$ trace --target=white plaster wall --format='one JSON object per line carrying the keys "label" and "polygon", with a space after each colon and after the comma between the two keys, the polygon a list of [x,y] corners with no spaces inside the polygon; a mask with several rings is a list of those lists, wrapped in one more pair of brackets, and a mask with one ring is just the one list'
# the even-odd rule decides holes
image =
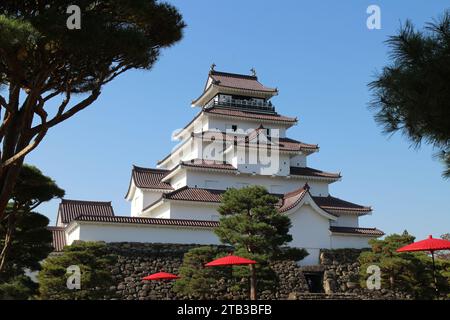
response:
{"label": "white plaster wall", "polygon": [[142,192],[143,196],[143,206],[140,212],[138,213],[141,213],[143,208],[144,208],[153,203],[161,197],[163,193],[161,192],[143,190]]}
{"label": "white plaster wall", "polygon": [[201,159],[212,160],[221,161],[225,161],[227,160],[224,154],[224,145],[223,141],[208,142],[204,141],[201,150],[199,150],[199,154],[197,158]]}
{"label": "white plaster wall", "polygon": [[189,130],[185,130],[181,135],[177,137],[181,141],[182,141],[189,138],[190,137],[192,132],[200,132],[208,130],[209,125],[208,127],[209,119],[204,115],[202,115],[194,121],[189,128]]}
{"label": "white plaster wall", "polygon": [[171,169],[178,165],[180,161],[186,161],[200,157],[199,156],[199,149],[196,142],[191,139],[190,141],[184,143],[180,142],[169,151],[171,157],[158,167],[164,169]]}
{"label": "white plaster wall", "polygon": [[350,227],[358,227],[359,225],[359,218],[357,215],[351,214],[341,214],[336,221],[332,221],[331,224],[331,225],[335,226]]}
{"label": "white plaster wall", "polygon": [[290,165],[294,167],[306,167],[307,165],[307,157],[303,154],[299,154],[292,156],[290,159]]}
{"label": "white plaster wall", "polygon": [[138,216],[142,210],[143,206],[143,197],[141,189],[135,188],[134,195],[133,193],[133,197],[131,200],[131,216]]}
{"label": "white plaster wall", "polygon": [[268,122],[263,120],[253,121],[249,121],[247,120],[218,118],[213,116],[208,116],[208,130],[217,130],[225,132],[227,128],[231,127],[233,125],[237,125],[238,129],[244,131],[244,133],[248,131],[249,132],[257,128],[262,124],[265,128],[269,128],[273,132],[274,128],[279,130],[279,137],[285,137],[287,127],[280,124],[275,124],[272,122]]}
{"label": "white plaster wall", "polygon": [[134,196],[131,202],[131,216],[140,216],[142,212],[143,208],[154,202],[160,198],[162,194],[162,192],[158,192],[149,190],[143,190],[139,188],[136,188],[136,192],[135,190]]}
{"label": "white plaster wall", "polygon": [[341,235],[332,235],[331,239],[332,241],[332,248],[334,249],[345,248],[354,248],[358,249],[370,247],[371,246],[367,243],[371,238],[369,237]]}
{"label": "white plaster wall", "polygon": [[165,202],[154,209],[152,211],[143,213],[141,216],[143,217],[160,218],[169,219],[170,217],[170,204],[169,202]]}
{"label": "white plaster wall", "polygon": [[319,263],[319,252],[321,248],[331,248],[331,238],[329,230],[329,220],[312,209],[312,207],[308,205],[304,205],[295,212],[289,215],[292,225],[290,233],[293,237],[293,241],[288,245],[294,247],[305,248],[309,254],[304,260],[300,261],[300,265],[314,265]]}
{"label": "white plaster wall", "polygon": [[170,218],[175,219],[184,219],[205,220],[209,220],[218,221],[220,217],[219,213],[217,211],[217,205],[197,204],[199,205],[184,203],[179,203],[172,201],[170,205]]}
{"label": "white plaster wall", "polygon": [[170,183],[174,189],[178,189],[184,186],[186,186],[187,182],[186,170],[180,170],[171,178],[170,179]]}
{"label": "white plaster wall", "polygon": [[293,191],[303,186],[307,181],[310,187],[310,191],[313,196],[328,196],[328,183],[320,181],[310,181],[302,179],[292,178],[251,175],[245,174],[224,173],[220,172],[194,171],[190,170],[186,172],[187,176],[186,182],[189,187],[204,188],[206,180],[214,180],[218,181],[218,190],[225,190],[231,187],[238,187],[243,185],[241,184],[260,185],[265,187],[269,190],[273,185],[281,186],[280,193],[284,193]]}
{"label": "white plaster wall", "polygon": [[219,244],[219,241],[212,229],[200,228],[186,228],[164,227],[149,225],[103,224],[80,224],[80,234],[77,240],[80,239],[86,241],[124,242],[168,243],[191,244]]}
{"label": "white plaster wall", "polygon": [[77,226],[72,228],[71,229],[69,233],[67,229],[65,232],[65,235],[67,244],[69,245],[73,243],[73,241],[78,240],[85,240],[80,238],[80,230],[79,226]]}
{"label": "white plaster wall", "polygon": [[240,148],[236,148],[237,151],[232,162],[237,164],[237,168],[240,172],[247,173],[254,173],[264,175],[271,175],[275,174],[281,176],[285,176],[289,175],[290,169],[290,162],[289,155],[280,153],[275,154],[263,149],[257,150]]}

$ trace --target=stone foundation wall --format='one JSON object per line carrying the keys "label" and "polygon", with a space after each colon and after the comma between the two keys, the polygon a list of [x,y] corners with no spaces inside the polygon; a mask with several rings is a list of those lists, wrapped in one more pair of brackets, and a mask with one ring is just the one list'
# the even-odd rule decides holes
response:
{"label": "stone foundation wall", "polygon": [[[177,274],[178,270],[182,263],[183,257],[186,252],[199,245],[164,244],[152,243],[108,243],[107,247],[110,252],[117,255],[118,259],[116,265],[110,267],[116,284],[111,287],[111,291],[114,295],[116,299],[137,300],[164,299],[183,299],[190,298],[178,294],[172,291],[173,282],[169,281],[141,281],[143,277],[149,274],[163,271]],[[279,286],[272,292],[268,291],[261,292],[259,295],[261,299],[287,299],[292,292],[308,292],[307,284],[300,267],[293,261],[283,261],[273,265],[273,268],[280,278]],[[245,299],[248,297],[244,291],[241,295],[229,292],[227,283],[223,283],[220,288],[215,288],[214,294],[208,298],[215,299]]]}
{"label": "stone foundation wall", "polygon": [[391,290],[381,288],[380,290],[370,290],[360,286],[359,278],[360,266],[358,262],[358,258],[361,252],[369,249],[336,249],[332,250],[322,249],[320,256],[320,263],[324,271],[323,278],[324,290],[326,294],[343,294],[341,293],[357,295],[361,299],[380,299],[384,300],[401,299],[411,299],[411,297],[401,292],[394,292]]}
{"label": "stone foundation wall", "polygon": [[[397,299],[409,299],[408,295],[384,289],[374,291],[362,288],[359,283],[359,266],[357,259],[362,250],[354,249],[338,249],[336,250],[322,250],[320,256],[320,265],[308,267],[299,267],[295,261],[286,261],[278,262],[272,265],[280,280],[277,288],[272,291],[259,292],[259,299]],[[167,299],[188,299],[189,297],[177,294],[172,289],[173,281],[141,281],[143,277],[149,274],[163,271],[177,274],[185,253],[189,250],[200,245],[148,243],[108,243],[107,247],[110,253],[117,255],[118,259],[116,264],[111,266],[114,282],[111,288],[111,299],[140,300]],[[213,288],[214,292],[208,299],[247,299],[247,293],[232,293],[228,290],[229,284],[224,281],[219,288]],[[324,293],[310,293],[304,274],[312,272],[323,276],[323,285]]]}

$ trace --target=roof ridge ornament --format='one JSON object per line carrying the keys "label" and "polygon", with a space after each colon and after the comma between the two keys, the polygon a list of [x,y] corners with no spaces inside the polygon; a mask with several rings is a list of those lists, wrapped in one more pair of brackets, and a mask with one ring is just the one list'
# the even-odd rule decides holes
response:
{"label": "roof ridge ornament", "polygon": [[216,64],[214,63],[212,63],[210,67],[210,72],[216,71],[215,70]]}
{"label": "roof ridge ornament", "polygon": [[257,75],[256,70],[253,66],[250,70],[252,76],[256,77]]}

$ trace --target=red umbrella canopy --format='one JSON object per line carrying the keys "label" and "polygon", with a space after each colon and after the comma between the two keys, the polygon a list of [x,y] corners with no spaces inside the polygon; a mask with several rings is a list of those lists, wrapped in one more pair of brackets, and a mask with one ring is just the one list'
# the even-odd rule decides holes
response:
{"label": "red umbrella canopy", "polygon": [[256,261],[237,256],[233,255],[229,255],[224,257],[223,257],[212,261],[206,264],[205,266],[209,267],[214,266],[239,265],[243,265],[256,264]]}
{"label": "red umbrella canopy", "polygon": [[439,250],[450,250],[450,241],[442,239],[438,239],[434,238],[430,235],[427,239],[412,243],[403,247],[398,249],[397,252],[420,251],[429,251],[433,252]]}
{"label": "red umbrella canopy", "polygon": [[175,279],[179,279],[179,276],[178,276],[174,274],[163,272],[158,272],[145,277],[141,280],[166,280]]}

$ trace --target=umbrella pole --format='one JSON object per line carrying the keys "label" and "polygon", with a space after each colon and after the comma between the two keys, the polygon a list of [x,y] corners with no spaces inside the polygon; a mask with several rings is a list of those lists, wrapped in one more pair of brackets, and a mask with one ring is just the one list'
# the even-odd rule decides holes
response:
{"label": "umbrella pole", "polygon": [[440,297],[439,296],[439,293],[438,288],[436,274],[435,265],[434,250],[432,250],[431,253],[432,257],[433,271],[433,275],[435,287],[436,298]]}

